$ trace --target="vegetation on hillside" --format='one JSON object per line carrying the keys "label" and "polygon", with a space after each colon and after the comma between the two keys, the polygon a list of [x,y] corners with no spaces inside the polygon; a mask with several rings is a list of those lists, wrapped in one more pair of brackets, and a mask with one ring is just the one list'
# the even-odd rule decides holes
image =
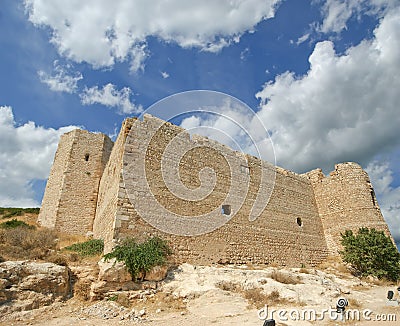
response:
{"label": "vegetation on hillside", "polygon": [[342,238],[341,240],[344,250],[340,252],[343,261],[350,264],[354,274],[358,276],[367,276],[371,275],[380,279],[385,278],[392,281],[396,281],[400,279],[400,254],[390,237],[386,236],[383,231],[378,231],[374,229],[360,228],[357,234],[353,234],[352,230],[347,230],[341,234]]}
{"label": "vegetation on hillside", "polygon": [[14,219],[1,223],[0,224],[0,228],[5,229],[10,229],[20,227],[24,227],[32,229],[35,229],[35,226],[27,224],[26,222],[15,219]]}
{"label": "vegetation on hillside", "polygon": [[25,214],[31,213],[32,214],[38,214],[40,209],[41,208],[4,208],[0,207],[0,217],[3,218],[8,218],[17,216],[21,216]]}
{"label": "vegetation on hillside", "polygon": [[128,271],[131,275],[133,280],[137,279],[140,274],[143,281],[145,276],[153,267],[163,265],[165,264],[167,256],[171,254],[171,250],[165,241],[157,237],[153,237],[142,243],[137,243],[134,238],[127,238],[119,245],[114,248],[113,251],[105,255],[104,258],[107,261],[114,258],[118,261],[124,262]]}
{"label": "vegetation on hillside", "polygon": [[[24,225],[19,225],[12,227],[0,228],[0,248],[1,256],[6,260],[33,259],[43,259],[49,255],[49,253],[55,250],[57,242],[56,241],[57,237],[55,231],[46,229],[36,229],[33,227],[28,227]],[[13,222],[14,225],[17,224]]]}

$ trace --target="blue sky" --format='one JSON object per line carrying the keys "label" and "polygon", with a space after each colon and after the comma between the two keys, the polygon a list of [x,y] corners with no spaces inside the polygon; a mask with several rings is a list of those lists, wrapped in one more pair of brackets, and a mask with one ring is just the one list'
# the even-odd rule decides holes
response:
{"label": "blue sky", "polygon": [[257,113],[270,131],[278,165],[300,173],[319,167],[326,173],[334,169],[334,164],[345,161],[357,161],[369,172],[383,213],[395,238],[400,241],[400,109],[400,2],[392,0],[317,0],[177,1],[159,1],[117,0],[113,1],[3,0],[0,9],[0,180],[0,206],[35,206],[40,204],[46,181],[60,135],[76,126],[115,137],[124,118],[137,115],[154,103],[167,96],[188,90],[203,89],[224,92],[241,100]]}

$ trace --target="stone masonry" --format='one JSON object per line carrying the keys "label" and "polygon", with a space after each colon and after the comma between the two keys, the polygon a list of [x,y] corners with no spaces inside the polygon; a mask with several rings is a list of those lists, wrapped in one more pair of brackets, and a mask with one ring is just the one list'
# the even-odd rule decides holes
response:
{"label": "stone masonry", "polygon": [[92,231],[92,227],[96,209],[99,183],[102,176],[104,168],[108,161],[113,145],[112,141],[106,135],[98,133],[92,133],[82,130],[76,129],[61,136],[61,137],[46,187],[38,220],[41,225],[71,234],[85,234],[89,231]]}
{"label": "stone masonry", "polygon": [[[104,239],[107,253],[123,238],[132,237],[142,240],[155,234],[168,241],[172,248],[177,262],[187,262],[201,264],[230,263],[277,264],[283,266],[315,265],[325,260],[328,255],[337,255],[340,248],[340,233],[347,229],[357,230],[363,226],[376,228],[390,233],[381,213],[368,176],[357,163],[339,163],[329,177],[325,177],[319,169],[300,175],[269,164],[254,157],[236,152],[225,146],[204,137],[188,134],[181,128],[145,114],[143,121],[128,119],[124,121],[119,135],[114,145],[106,136],[79,130],[72,131],[61,138],[46,189],[39,218],[40,224],[65,232],[83,234],[93,230],[94,237]],[[198,235],[190,236],[171,234],[161,228],[150,225],[143,214],[151,217],[156,226],[165,224],[170,216],[182,216],[192,222],[193,229]],[[213,174],[215,183],[212,191],[203,196],[191,199],[176,196],[171,188],[186,186],[188,196],[202,187],[202,178],[206,175],[209,180]],[[210,232],[202,233],[197,218],[204,215],[215,221],[221,220],[222,226]],[[249,221],[250,213],[262,196],[269,196],[269,201],[257,219]],[[184,148],[191,148],[181,157],[177,154]],[[267,181],[263,182],[262,173],[269,175]],[[173,227],[178,227],[182,222],[175,220]],[[179,174],[173,175],[175,162]],[[234,186],[236,181],[244,188]],[[151,134],[148,142],[144,141]]]}
{"label": "stone masonry", "polygon": [[349,162],[335,165],[335,170],[331,172],[329,176],[325,177],[320,169],[314,170],[307,173],[312,183],[320,217],[323,225],[326,240],[330,254],[335,255],[340,248],[339,241],[340,237],[340,233],[347,229],[358,230],[361,226],[380,230],[384,230],[386,234],[391,235],[388,227],[382,215],[372,186],[370,182],[368,174],[356,163]]}

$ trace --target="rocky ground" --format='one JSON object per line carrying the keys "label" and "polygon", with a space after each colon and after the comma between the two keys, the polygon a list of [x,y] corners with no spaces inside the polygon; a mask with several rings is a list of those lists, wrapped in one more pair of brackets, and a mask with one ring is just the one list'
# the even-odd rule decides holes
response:
{"label": "rocky ground", "polygon": [[[141,284],[132,282],[124,267],[118,264],[98,262],[99,258],[68,260],[65,267],[56,262],[61,258],[53,255],[53,264],[37,260],[0,263],[0,325],[75,325],[130,325],[134,324],[157,325],[263,325],[264,319],[274,317],[277,325],[389,325],[400,325],[400,306],[387,305],[387,290],[395,291],[395,298],[400,300],[396,289],[400,284],[385,283],[374,279],[361,280],[351,275],[341,262],[332,260],[316,268],[291,268],[240,266],[194,266],[185,264],[169,269],[157,269]],[[345,311],[351,311],[354,317],[344,322],[335,319],[335,308],[339,298],[346,298],[349,303]],[[60,236],[58,244],[61,248],[77,240]],[[24,215],[23,220],[35,226],[36,215]]]}
{"label": "rocky ground", "polygon": [[[315,311],[318,318],[325,309],[334,308],[339,298],[344,296],[349,302],[347,309],[360,311],[360,320],[345,321],[349,325],[399,325],[400,307],[387,306],[387,290],[396,290],[396,284],[380,284],[375,280],[360,280],[348,274],[342,274],[330,268],[324,270],[314,269],[280,269],[271,267],[260,269],[250,269],[245,267],[223,266],[195,266],[183,264],[169,273],[158,289],[119,291],[110,292],[105,299],[93,302],[80,300],[74,297],[64,301],[56,302],[49,306],[27,311],[9,313],[0,316],[0,325],[130,325],[134,323],[156,325],[263,325],[264,321],[259,318],[271,317],[272,309],[286,311],[286,315],[273,314],[278,325],[338,325],[343,323],[331,319],[327,312],[323,320],[302,320],[298,320],[305,311]],[[383,319],[396,318],[396,321],[377,321],[377,318]],[[268,316],[266,313],[265,304],[268,308]],[[367,315],[361,315],[367,310]]]}

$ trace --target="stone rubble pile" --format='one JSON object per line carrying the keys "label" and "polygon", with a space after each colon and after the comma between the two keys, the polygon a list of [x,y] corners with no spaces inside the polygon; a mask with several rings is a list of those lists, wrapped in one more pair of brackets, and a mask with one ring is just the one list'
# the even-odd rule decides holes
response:
{"label": "stone rubble pile", "polygon": [[[142,321],[146,319],[146,312],[145,308],[139,310],[132,308],[127,308],[120,305],[111,301],[102,301],[85,308],[81,308],[81,313],[86,315],[104,319],[106,320],[110,319],[127,320],[138,322]],[[84,320],[85,316],[80,318]]]}

